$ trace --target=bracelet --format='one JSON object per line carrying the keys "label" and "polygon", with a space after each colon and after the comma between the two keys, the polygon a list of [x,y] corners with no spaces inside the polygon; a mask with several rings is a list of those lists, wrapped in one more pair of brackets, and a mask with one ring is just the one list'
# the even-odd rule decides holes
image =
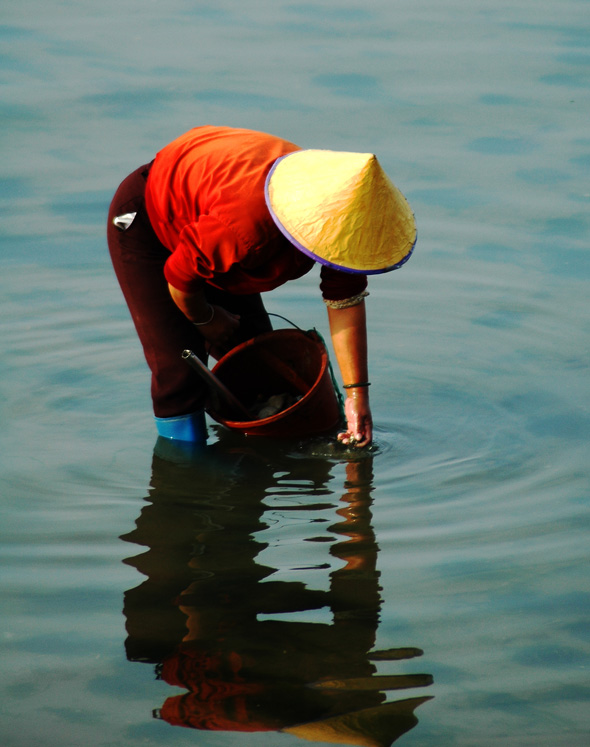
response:
{"label": "bracelet", "polygon": [[327,307],[334,309],[343,309],[351,307],[359,304],[370,294],[366,290],[354,296],[347,299],[339,300],[335,300],[323,299]]}
{"label": "bracelet", "polygon": [[347,384],[343,385],[344,390],[345,389],[360,388],[368,387],[372,384],[369,382],[361,382],[359,383]]}
{"label": "bracelet", "polygon": [[213,319],[215,313],[215,309],[212,305],[208,304],[209,309],[211,310],[211,314],[209,318],[206,321],[196,322],[193,321],[192,324],[195,326],[203,326],[209,324]]}

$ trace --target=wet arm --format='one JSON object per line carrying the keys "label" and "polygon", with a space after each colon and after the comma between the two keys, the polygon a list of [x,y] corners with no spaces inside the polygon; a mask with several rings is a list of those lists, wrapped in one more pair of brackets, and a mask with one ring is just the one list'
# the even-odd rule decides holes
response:
{"label": "wet arm", "polygon": [[[328,307],[328,315],[333,346],[344,385],[368,382],[368,359],[365,300],[358,304],[347,308],[339,309]],[[372,442],[372,419],[369,401],[369,388],[367,386],[346,389],[345,413],[347,420],[347,430],[338,436],[343,443],[353,443],[358,446],[366,446]]]}

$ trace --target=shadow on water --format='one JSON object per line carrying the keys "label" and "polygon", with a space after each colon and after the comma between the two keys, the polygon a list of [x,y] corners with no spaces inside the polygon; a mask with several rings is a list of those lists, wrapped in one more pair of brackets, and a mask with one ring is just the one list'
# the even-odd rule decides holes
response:
{"label": "shadow on water", "polygon": [[[124,605],[127,633],[126,650],[129,661],[154,664],[158,678],[187,693],[170,695],[153,715],[171,724],[203,730],[242,732],[279,731],[318,742],[386,747],[419,723],[413,711],[430,697],[390,700],[388,693],[431,685],[432,677],[426,674],[395,674],[394,662],[422,655],[417,647],[374,651],[381,602],[377,561],[378,548],[371,524],[372,457],[346,460],[346,480],[339,501],[329,486],[335,461],[287,454],[275,445],[221,440],[189,458],[164,450],[160,440],[154,452],[150,493],[133,530],[121,539],[148,549],[124,561],[146,576],[144,582],[125,593]],[[282,512],[303,508],[317,535],[316,513],[334,511],[336,520],[330,527],[332,569],[327,590],[311,589],[302,581],[267,580],[277,570],[256,560],[268,546],[265,497],[278,493]],[[331,614],[331,623],[301,621],[301,613],[327,607]],[[271,619],[295,612],[299,620]],[[302,546],[302,567],[309,560]]]}

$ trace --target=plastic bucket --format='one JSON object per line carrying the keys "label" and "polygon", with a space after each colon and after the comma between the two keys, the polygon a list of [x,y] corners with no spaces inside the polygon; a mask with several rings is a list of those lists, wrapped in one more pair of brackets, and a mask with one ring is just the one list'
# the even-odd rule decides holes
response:
{"label": "plastic bucket", "polygon": [[271,416],[247,421],[237,421],[228,417],[221,409],[217,411],[209,405],[207,411],[211,417],[229,429],[237,430],[249,435],[279,437],[304,437],[326,432],[336,427],[341,421],[341,407],[332,381],[327,350],[318,334],[313,331],[304,332],[298,328],[272,331],[249,340],[233,349],[220,360],[213,369],[213,373],[237,398],[248,410],[256,403],[271,396],[284,393],[298,398],[294,404]]}

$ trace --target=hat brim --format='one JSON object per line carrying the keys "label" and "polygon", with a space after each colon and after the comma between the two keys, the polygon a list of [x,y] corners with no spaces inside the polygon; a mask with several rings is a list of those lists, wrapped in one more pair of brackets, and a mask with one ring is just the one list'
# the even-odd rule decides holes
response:
{"label": "hat brim", "polygon": [[[273,178],[277,169],[285,159],[304,153],[302,151],[296,151],[279,158],[274,162],[265,180],[265,201],[270,214],[275,224],[288,241],[302,253],[325,266],[341,271],[354,274],[373,275],[387,273],[402,267],[412,256],[417,240],[417,232],[413,214],[406,200],[405,204],[413,222],[414,234],[412,243],[408,245],[406,253],[400,258],[389,264],[379,267],[356,267],[332,261],[321,255],[318,251],[303,243],[287,228],[276,211],[271,194],[272,190]],[[403,195],[397,190],[404,200]]]}

